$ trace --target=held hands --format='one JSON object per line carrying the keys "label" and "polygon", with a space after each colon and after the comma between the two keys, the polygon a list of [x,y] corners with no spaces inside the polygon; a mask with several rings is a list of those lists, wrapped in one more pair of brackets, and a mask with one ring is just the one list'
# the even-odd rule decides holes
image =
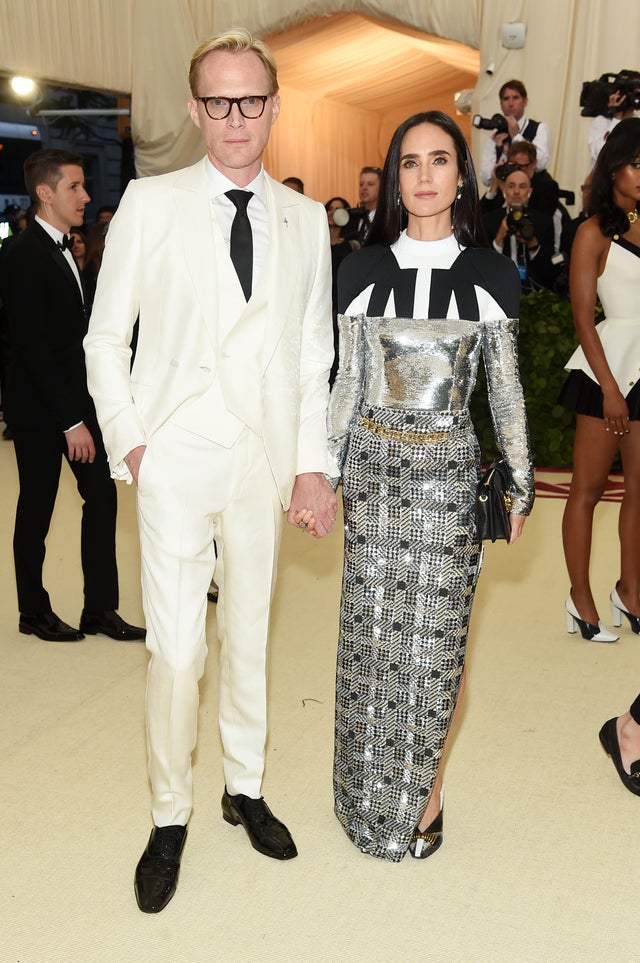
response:
{"label": "held hands", "polygon": [[92,435],[84,423],[82,423],[76,427],[64,432],[68,450],[68,456],[70,461],[79,461],[83,463],[93,463],[95,456],[95,447]]}
{"label": "held hands", "polygon": [[321,538],[328,534],[334,524],[337,508],[337,499],[334,490],[323,473],[308,473],[298,475],[295,482],[290,506],[286,516],[290,523],[306,531],[314,537]]}

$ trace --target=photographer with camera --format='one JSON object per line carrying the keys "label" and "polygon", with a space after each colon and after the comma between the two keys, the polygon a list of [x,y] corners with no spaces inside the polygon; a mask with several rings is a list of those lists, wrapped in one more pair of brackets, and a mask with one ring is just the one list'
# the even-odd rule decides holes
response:
{"label": "photographer with camera", "polygon": [[497,252],[511,258],[517,265],[521,278],[523,293],[544,287],[553,289],[557,271],[552,261],[554,237],[552,218],[543,212],[530,208],[531,184],[526,172],[504,164],[506,176],[501,188],[506,202],[503,207],[483,213],[483,221],[488,238]]}
{"label": "photographer with camera", "polygon": [[481,200],[481,209],[485,212],[502,206],[502,185],[508,173],[512,170],[520,170],[525,172],[529,178],[532,191],[529,206],[548,215],[553,217],[560,203],[560,189],[558,183],[547,170],[539,171],[537,167],[537,156],[535,146],[529,142],[520,140],[510,146],[505,164],[496,166],[491,186]]}
{"label": "photographer with camera", "polygon": [[588,134],[588,143],[593,166],[611,130],[623,119],[634,116],[634,112],[640,108],[640,72],[631,70],[622,70],[615,74],[602,74],[598,81],[584,82],[580,98],[581,116],[593,117]]}
{"label": "photographer with camera", "polygon": [[501,114],[495,114],[489,120],[478,115],[474,116],[473,125],[481,129],[492,130],[493,134],[486,142],[480,166],[480,178],[487,187],[491,185],[496,164],[505,164],[510,145],[524,141],[532,142],[536,149],[538,171],[544,171],[548,165],[551,151],[551,137],[549,127],[547,123],[530,119],[525,116],[525,111],[528,101],[527,91],[522,81],[513,79],[503,84],[499,92]]}

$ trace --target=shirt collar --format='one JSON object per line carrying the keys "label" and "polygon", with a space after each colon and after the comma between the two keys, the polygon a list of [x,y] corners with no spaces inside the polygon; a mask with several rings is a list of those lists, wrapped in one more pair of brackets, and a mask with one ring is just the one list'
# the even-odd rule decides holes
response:
{"label": "shirt collar", "polygon": [[37,214],[34,219],[57,244],[61,244],[65,235],[65,233],[59,230],[47,221],[43,219]]}
{"label": "shirt collar", "polygon": [[[207,158],[206,165],[206,171],[210,198],[213,200],[223,195],[228,191],[234,189],[238,189],[238,185],[234,183],[211,164]],[[243,189],[251,192],[255,195],[266,205],[264,175],[264,169],[262,166],[257,176]]]}

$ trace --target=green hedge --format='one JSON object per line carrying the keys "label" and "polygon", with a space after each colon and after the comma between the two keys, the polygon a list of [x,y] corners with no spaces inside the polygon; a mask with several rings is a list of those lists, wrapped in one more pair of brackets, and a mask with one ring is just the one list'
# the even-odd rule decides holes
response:
{"label": "green hedge", "polygon": [[[571,467],[575,416],[557,403],[558,394],[566,376],[564,365],[577,345],[570,302],[546,289],[533,294],[522,295],[521,302],[519,346],[520,368],[530,429],[535,467]],[[486,386],[484,369],[481,364],[476,388],[471,403],[471,413],[481,447],[483,462],[490,462],[497,454],[493,430],[486,399]],[[602,313],[598,305],[596,321],[600,320]]]}

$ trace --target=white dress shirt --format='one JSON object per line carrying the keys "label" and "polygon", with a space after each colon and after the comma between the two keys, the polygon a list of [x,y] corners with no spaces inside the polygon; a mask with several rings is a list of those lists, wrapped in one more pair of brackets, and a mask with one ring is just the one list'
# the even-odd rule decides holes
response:
{"label": "white dress shirt", "polygon": [[[35,219],[38,223],[55,242],[61,247],[65,234],[43,219],[39,215],[35,215]],[[61,252],[69,264],[73,272],[79,287],[82,298],[84,303],[84,295],[78,266],[69,248],[68,247],[61,251]]]}
{"label": "white dress shirt", "polygon": [[[537,160],[537,170],[545,170],[548,166],[552,145],[550,131],[548,124],[541,121],[532,142],[536,148]],[[480,176],[482,181],[486,186],[490,186],[496,161],[496,145],[492,136],[485,142],[480,168]],[[518,122],[519,133],[512,140],[512,144],[526,139],[521,135],[523,130],[529,122],[529,118],[524,115]],[[502,156],[506,162],[506,150]]]}
{"label": "white dress shirt", "polygon": [[[253,241],[253,285],[255,289],[266,259],[269,247],[269,220],[263,175],[263,167],[256,178],[243,189],[254,194],[247,206],[247,212],[252,229]],[[227,191],[240,188],[208,162],[206,167],[212,216],[216,219],[229,251],[231,230],[236,208],[231,200],[225,196]]]}

